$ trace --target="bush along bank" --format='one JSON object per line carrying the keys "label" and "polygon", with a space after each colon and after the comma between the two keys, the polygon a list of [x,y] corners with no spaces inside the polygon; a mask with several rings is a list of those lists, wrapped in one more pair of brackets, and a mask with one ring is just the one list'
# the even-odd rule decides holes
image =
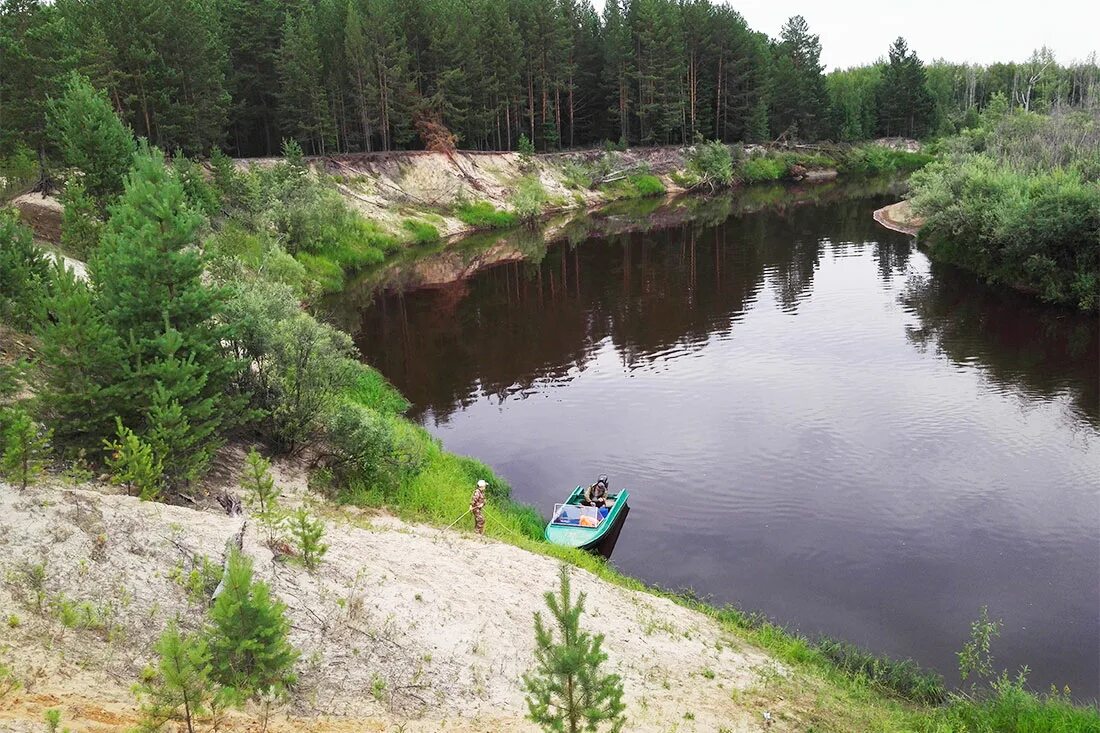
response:
{"label": "bush along bank", "polygon": [[969,269],[990,282],[1015,287],[1049,302],[1093,312],[1100,307],[1100,115],[1085,113],[1042,115],[1022,111],[1010,112],[993,108],[984,113],[978,126],[942,143],[943,157],[911,178],[913,209],[926,220],[919,237],[933,259]]}

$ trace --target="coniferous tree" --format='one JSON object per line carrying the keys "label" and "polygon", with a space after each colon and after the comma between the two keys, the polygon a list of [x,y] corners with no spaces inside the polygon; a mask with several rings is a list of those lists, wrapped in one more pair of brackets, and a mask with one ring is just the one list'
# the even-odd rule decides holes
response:
{"label": "coniferous tree", "polygon": [[206,642],[199,634],[182,634],[174,621],[161,636],[156,646],[158,658],[155,676],[140,685],[137,689],[138,695],[144,699],[141,708],[142,717],[138,731],[161,731],[166,723],[177,721],[183,724],[189,733],[195,733],[198,721],[208,712],[218,693],[209,678],[210,655]]}
{"label": "coniferous tree", "polygon": [[644,143],[659,144],[683,139],[684,115],[680,84],[683,54],[675,6],[668,0],[636,0],[630,3],[628,20],[634,41],[636,98],[640,140]]}
{"label": "coniferous tree", "polygon": [[284,604],[272,598],[267,583],[253,580],[252,561],[237,552],[232,552],[229,558],[223,583],[218,590],[210,612],[211,624],[208,635],[211,658],[211,679],[247,698],[260,691],[271,689],[282,689],[293,681],[292,667],[298,655],[288,641],[289,623],[286,618]]}
{"label": "coniferous tree", "polygon": [[279,514],[279,490],[270,472],[271,464],[260,455],[256,450],[252,448],[246,457],[246,463],[240,485],[247,492],[248,500],[261,522],[268,527],[269,539],[274,539],[274,530],[278,522]]}
{"label": "coniferous tree", "polygon": [[15,212],[0,210],[0,318],[17,328],[28,329],[41,319],[42,304],[49,282],[49,265],[44,255],[34,244],[31,231],[20,223]]}
{"label": "coniferous tree", "polygon": [[217,0],[219,22],[228,45],[228,64],[227,85],[231,98],[229,142],[239,155],[272,155],[278,152],[281,135],[278,117],[279,93],[277,62],[287,6],[286,0]]}
{"label": "coniferous tree", "polygon": [[24,490],[35,482],[44,469],[46,455],[50,440],[50,433],[42,431],[29,414],[24,410],[17,408],[4,419],[5,428],[3,434],[3,450],[0,456],[0,473]]}
{"label": "coniferous tree", "polygon": [[242,400],[227,391],[238,365],[224,351],[223,343],[231,341],[230,329],[216,321],[224,294],[203,282],[203,257],[197,246],[201,217],[190,208],[183,186],[155,148],[138,153],[124,193],[113,207],[98,250],[88,265],[94,292],[94,305],[125,347],[127,367],[119,387],[133,397],[118,413],[128,425],[147,425],[158,381],[168,391],[163,410],[177,402],[191,434],[187,441],[175,441],[170,455],[180,464],[164,466],[174,486],[196,475],[218,444],[218,432],[241,418]]}
{"label": "coniferous tree", "polygon": [[509,150],[514,148],[522,129],[519,118],[519,102],[523,95],[521,72],[523,65],[523,48],[518,26],[508,12],[507,4],[502,2],[483,2],[480,13],[484,27],[484,37],[492,40],[485,48],[485,65],[488,72],[487,86],[485,94],[492,120],[490,134],[495,148]]}
{"label": "coniferous tree", "polygon": [[81,171],[84,190],[103,208],[123,190],[124,177],[131,165],[134,152],[133,134],[118,118],[105,95],[95,90],[85,78],[74,72],[67,80],[61,97],[49,102],[51,136],[66,164]]}
{"label": "coniferous tree", "polygon": [[127,380],[128,371],[122,339],[108,324],[96,306],[92,292],[86,283],[76,278],[72,271],[59,264],[54,269],[50,295],[44,305],[53,318],[43,321],[38,333],[41,344],[38,398],[42,418],[53,431],[58,444],[77,450],[83,449],[90,455],[99,452],[101,437],[113,433],[116,415],[124,413],[133,396]]}
{"label": "coniferous tree", "polygon": [[130,429],[124,426],[120,419],[116,418],[117,435],[113,441],[104,439],[103,443],[107,454],[105,462],[111,473],[112,484],[124,486],[128,495],[136,494],[144,501],[152,501],[159,498],[162,482],[162,464],[149,444],[143,441]]}
{"label": "coniferous tree", "polygon": [[604,673],[602,668],[608,657],[602,650],[603,634],[590,635],[580,627],[580,618],[584,610],[585,593],[572,598],[568,568],[563,565],[560,570],[558,593],[545,593],[545,600],[551,615],[551,626],[544,623],[541,613],[535,613],[536,666],[533,671],[523,677],[529,718],[545,730],[560,733],[596,732],[605,724],[608,731],[620,731],[625,724],[622,681],[618,675]]}
{"label": "coniferous tree", "polygon": [[67,184],[60,198],[63,206],[61,229],[61,242],[65,251],[78,258],[85,259],[97,248],[104,224],[101,215],[101,211],[92,198],[88,196],[81,181],[75,180]]}
{"label": "coniferous tree", "polygon": [[216,404],[221,396],[206,389],[209,373],[197,363],[194,352],[182,356],[183,340],[178,331],[169,328],[160,338],[160,354],[141,369],[139,377],[145,386],[143,390],[148,396],[149,406],[145,416],[146,438],[163,467],[164,478],[169,487],[177,488],[194,480],[204,472],[221,442],[217,432],[223,421]]}
{"label": "coniferous tree", "polygon": [[305,4],[297,14],[288,13],[283,26],[276,66],[278,72],[279,104],[278,108],[281,128],[285,134],[297,140],[313,153],[323,155],[333,146],[335,133],[332,127],[320,47],[318,41],[315,10]]}
{"label": "coniferous tree", "polygon": [[58,20],[58,12],[54,4],[40,0],[9,0],[0,4],[0,156],[21,144],[37,152],[46,146],[46,107],[49,96],[58,93],[65,47]]}
{"label": "coniferous tree", "polygon": [[324,523],[320,520],[311,518],[304,507],[299,507],[289,518],[288,527],[297,549],[302,563],[307,569],[313,570],[317,568],[329,546],[321,541],[325,532]]}
{"label": "coniferous tree", "polygon": [[611,104],[608,109],[612,119],[617,125],[617,133],[611,136],[621,141],[628,141],[630,137],[631,93],[630,83],[632,56],[630,34],[620,0],[606,0],[603,17],[604,65],[603,81],[605,92]]}
{"label": "coniferous tree", "polygon": [[783,26],[779,41],[775,46],[771,88],[772,116],[771,125],[773,133],[789,132],[800,138],[815,139],[825,124],[827,115],[827,96],[820,58],[821,48],[819,37],[810,33],[808,24],[802,16],[793,16]]}
{"label": "coniferous tree", "polygon": [[887,65],[883,69],[877,91],[877,112],[878,132],[883,135],[900,135],[912,137],[922,137],[929,132],[934,112],[934,101],[927,87],[927,77],[923,65],[915,53],[909,50],[904,38],[900,37],[894,41],[889,50]]}

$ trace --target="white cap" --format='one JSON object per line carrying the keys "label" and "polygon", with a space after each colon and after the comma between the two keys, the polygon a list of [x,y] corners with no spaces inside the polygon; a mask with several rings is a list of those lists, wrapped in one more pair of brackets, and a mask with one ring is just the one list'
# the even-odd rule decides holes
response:
{"label": "white cap", "polygon": [[486,485],[488,485],[486,481],[482,479],[483,480],[478,480],[477,485],[477,486],[483,488],[488,486]]}

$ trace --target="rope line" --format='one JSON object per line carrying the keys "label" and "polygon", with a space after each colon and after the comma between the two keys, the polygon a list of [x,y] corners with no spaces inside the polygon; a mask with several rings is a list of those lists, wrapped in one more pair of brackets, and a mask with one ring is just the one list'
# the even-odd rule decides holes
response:
{"label": "rope line", "polygon": [[453,527],[466,516],[471,513],[471,509],[467,509],[466,511],[449,525],[444,529],[449,529]]}

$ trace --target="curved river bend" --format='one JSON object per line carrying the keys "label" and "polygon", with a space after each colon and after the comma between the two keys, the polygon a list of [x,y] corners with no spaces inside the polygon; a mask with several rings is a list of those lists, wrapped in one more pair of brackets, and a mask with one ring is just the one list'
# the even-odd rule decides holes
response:
{"label": "curved river bend", "polygon": [[548,511],[570,488],[603,472],[632,491],[632,511],[613,560],[625,572],[667,588],[689,588],[716,603],[734,602],[810,634],[823,633],[937,668],[954,682],[955,656],[983,604],[1005,625],[993,648],[999,667],[1031,666],[1034,687],[1069,684],[1082,699],[1100,695],[1100,360],[1097,319],[1045,307],[1013,293],[987,288],[966,274],[932,266],[910,238],[878,227],[870,213],[895,198],[833,188],[796,192],[765,190],[726,199],[680,202],[646,217],[648,232],[597,234],[636,226],[637,214],[609,213],[556,228],[563,241],[548,245],[533,235],[486,236],[391,272],[365,306],[353,308],[363,353],[413,402],[412,413],[452,450],[482,458],[511,482],[515,497]]}

